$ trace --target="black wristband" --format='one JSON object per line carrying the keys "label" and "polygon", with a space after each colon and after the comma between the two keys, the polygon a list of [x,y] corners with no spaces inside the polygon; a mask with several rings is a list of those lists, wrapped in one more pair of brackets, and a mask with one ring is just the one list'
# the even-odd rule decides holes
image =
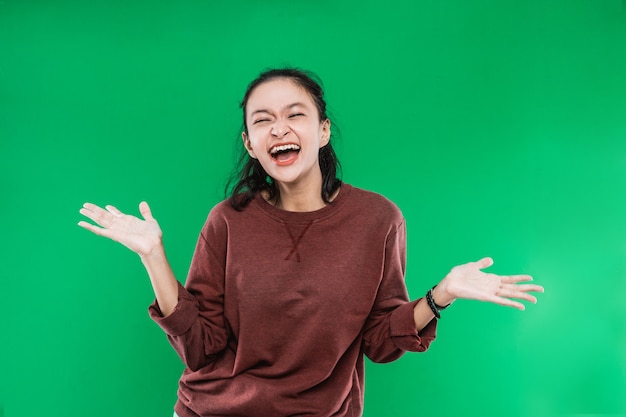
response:
{"label": "black wristband", "polygon": [[433,289],[437,286],[433,286],[432,289],[428,290],[426,297],[427,302],[431,310],[435,316],[438,320],[441,316],[440,315],[440,311],[445,309],[450,306],[450,304],[443,306],[438,305],[434,300],[432,293]]}

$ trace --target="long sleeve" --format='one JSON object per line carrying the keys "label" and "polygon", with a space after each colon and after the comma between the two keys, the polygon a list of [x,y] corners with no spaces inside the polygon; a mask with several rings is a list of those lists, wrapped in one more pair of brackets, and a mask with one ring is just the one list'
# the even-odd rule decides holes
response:
{"label": "long sleeve", "polygon": [[390,232],[386,240],[385,247],[383,274],[374,305],[365,326],[363,345],[365,354],[374,362],[389,362],[398,358],[406,351],[424,352],[435,338],[437,321],[433,319],[425,328],[418,332],[415,325],[413,314],[413,310],[419,299],[409,303],[408,295],[404,281],[406,258],[406,233],[405,222],[403,221]]}
{"label": "long sleeve", "polygon": [[163,317],[156,302],[150,306],[149,313],[152,319],[165,331],[170,342],[186,366],[192,370],[197,370],[207,365],[226,347],[229,334],[224,317],[224,277],[227,240],[226,225],[219,216],[212,212],[209,217],[199,237],[187,278],[185,287],[179,284],[179,299],[175,309],[168,317]]}

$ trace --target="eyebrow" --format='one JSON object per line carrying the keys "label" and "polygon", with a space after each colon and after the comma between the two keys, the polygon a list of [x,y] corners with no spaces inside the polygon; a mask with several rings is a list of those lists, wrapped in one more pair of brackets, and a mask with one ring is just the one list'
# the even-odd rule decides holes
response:
{"label": "eyebrow", "polygon": [[[299,102],[295,102],[284,107],[283,110],[285,110],[300,106],[302,107],[306,107],[305,106],[304,104]],[[271,113],[271,111],[270,110],[262,109],[258,109],[260,110],[256,110],[251,113],[250,116],[252,116],[258,113]]]}

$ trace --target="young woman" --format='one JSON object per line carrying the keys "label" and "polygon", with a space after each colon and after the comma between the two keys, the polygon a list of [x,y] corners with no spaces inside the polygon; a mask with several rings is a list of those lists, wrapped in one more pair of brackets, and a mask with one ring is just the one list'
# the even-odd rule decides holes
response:
{"label": "young woman", "polygon": [[138,205],[144,220],[123,213],[111,205],[103,208],[88,203],[79,211],[98,225],[82,221],[78,224],[96,234],[116,240],[138,254],[146,268],[157,298],[149,314],[163,329],[186,366],[180,382],[175,412],[181,417],[214,416],[361,416],[363,404],[364,354],[376,363],[397,360],[405,351],[425,351],[434,339],[439,312],[458,298],[473,299],[524,309],[524,305],[515,299],[537,302],[531,292],[544,292],[541,286],[522,283],[532,279],[528,275],[500,276],[480,271],[493,263],[490,257],[456,267],[422,299],[409,301],[404,281],[405,261],[405,222],[399,209],[384,197],[341,182],[337,177],[337,160],[331,145],[331,128],[321,87],[310,74],[292,68],[264,72],[248,86],[242,105],[244,121],[242,170],[229,199],[213,207],[201,232],[185,286],[176,280],[164,253],[161,230],[147,203]]}

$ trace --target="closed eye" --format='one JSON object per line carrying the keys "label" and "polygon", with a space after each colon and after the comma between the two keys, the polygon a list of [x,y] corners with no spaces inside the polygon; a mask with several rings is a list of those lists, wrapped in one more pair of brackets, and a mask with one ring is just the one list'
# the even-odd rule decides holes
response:
{"label": "closed eye", "polygon": [[253,124],[257,124],[262,122],[266,122],[270,120],[267,118],[260,118],[262,119],[258,119],[253,122]]}
{"label": "closed eye", "polygon": [[294,118],[300,116],[304,116],[304,114],[302,113],[296,113],[289,115],[289,118]]}

